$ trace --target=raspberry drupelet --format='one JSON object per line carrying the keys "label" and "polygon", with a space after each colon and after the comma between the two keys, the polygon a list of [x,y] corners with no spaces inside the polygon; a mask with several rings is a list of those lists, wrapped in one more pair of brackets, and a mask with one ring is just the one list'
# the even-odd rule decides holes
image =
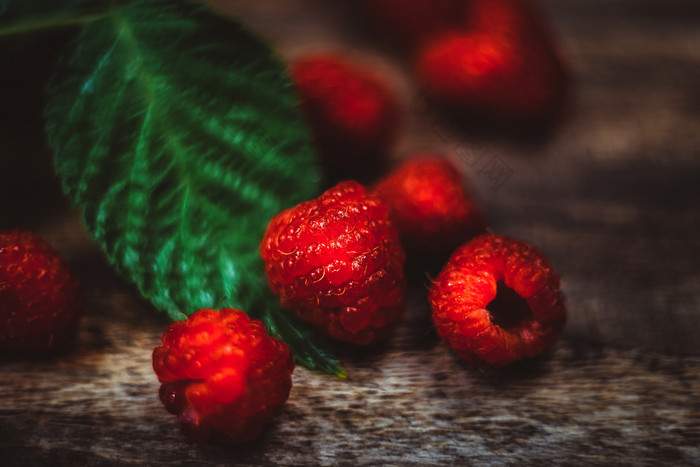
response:
{"label": "raspberry drupelet", "polygon": [[271,289],[280,296],[283,306],[292,310],[301,318],[337,340],[363,345],[369,344],[387,335],[404,310],[405,277],[403,272],[404,254],[396,230],[388,218],[388,209],[377,196],[366,194],[364,187],[356,182],[342,182],[324,193],[317,199],[302,203],[277,215],[270,223],[261,245],[261,251]]}
{"label": "raspberry drupelet", "polygon": [[565,325],[566,311],[559,278],[549,262],[540,251],[521,241],[487,232],[456,250],[431,287],[429,294],[433,319],[438,333],[461,358],[473,364],[482,365],[504,366],[515,361],[535,356],[556,343]]}

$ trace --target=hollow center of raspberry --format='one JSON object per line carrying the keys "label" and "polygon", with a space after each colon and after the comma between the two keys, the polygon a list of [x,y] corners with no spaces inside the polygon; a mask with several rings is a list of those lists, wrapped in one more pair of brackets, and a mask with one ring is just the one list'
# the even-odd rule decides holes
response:
{"label": "hollow center of raspberry", "polygon": [[503,328],[507,328],[516,326],[531,315],[531,310],[527,302],[512,289],[506,286],[502,280],[497,283],[497,296],[485,307],[490,313],[492,323]]}

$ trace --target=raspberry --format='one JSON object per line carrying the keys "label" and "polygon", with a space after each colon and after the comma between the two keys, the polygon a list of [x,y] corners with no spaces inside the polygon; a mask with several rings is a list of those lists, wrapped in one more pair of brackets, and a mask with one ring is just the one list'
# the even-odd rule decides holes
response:
{"label": "raspberry", "polygon": [[349,61],[333,54],[319,54],[302,57],[291,64],[290,73],[300,96],[302,109],[312,129],[324,165],[331,179],[362,176],[370,165],[375,166],[386,157],[386,153],[397,134],[399,116],[398,103],[388,86],[380,77]]}
{"label": "raspberry", "polygon": [[525,127],[553,121],[561,114],[567,93],[566,73],[547,30],[530,5],[522,0],[474,0],[467,9],[468,22],[463,31],[453,31],[432,37],[424,42],[417,53],[416,68],[417,79],[425,88],[427,93],[446,106],[455,107],[482,121],[507,127]]}
{"label": "raspberry", "polygon": [[73,276],[66,263],[57,251],[33,232],[22,230],[0,231],[0,349],[6,352],[30,352],[56,348],[68,343],[75,333],[82,313],[83,301],[78,280]]}
{"label": "raspberry", "polygon": [[564,327],[566,311],[558,275],[541,252],[521,241],[487,232],[456,250],[431,287],[429,297],[432,307],[432,316],[438,333],[458,355],[468,362],[478,365],[484,363],[500,366],[535,355],[555,344]]}
{"label": "raspberry", "polygon": [[396,230],[388,219],[387,207],[378,197],[366,194],[363,186],[356,182],[342,182],[321,195],[318,199],[304,202],[277,215],[270,223],[261,245],[261,253],[265,262],[269,285],[280,296],[283,306],[291,309],[301,318],[335,339],[362,345],[368,344],[388,334],[391,327],[404,311],[405,278],[403,272],[404,255]]}
{"label": "raspberry", "polygon": [[374,186],[374,192],[384,200],[390,207],[392,221],[399,231],[403,245],[410,257],[412,253],[428,258],[445,258],[457,247],[473,236],[484,231],[484,221],[480,210],[475,204],[457,169],[444,158],[426,155],[413,158],[405,162]]}
{"label": "raspberry", "polygon": [[443,32],[447,29],[454,28],[459,25],[463,0],[365,0],[364,4],[370,15],[375,21],[378,28],[399,43],[412,46],[427,36]]}
{"label": "raspberry", "polygon": [[467,30],[516,35],[533,42],[537,41],[552,42],[553,38],[546,23],[531,0],[472,0],[467,3],[464,11],[465,25]]}
{"label": "raspberry", "polygon": [[294,360],[290,349],[284,342],[267,334],[264,324],[258,320],[249,318],[244,312],[230,307],[219,311],[202,309],[189,316],[186,321],[172,322],[164,331],[161,345],[154,349],[152,357],[154,370],[161,384],[159,396],[166,409],[171,413],[179,416],[180,427],[187,436],[199,442],[204,442],[221,432],[237,443],[250,442],[259,436],[263,427],[280,409],[288,398],[292,383],[291,376],[294,369]]}

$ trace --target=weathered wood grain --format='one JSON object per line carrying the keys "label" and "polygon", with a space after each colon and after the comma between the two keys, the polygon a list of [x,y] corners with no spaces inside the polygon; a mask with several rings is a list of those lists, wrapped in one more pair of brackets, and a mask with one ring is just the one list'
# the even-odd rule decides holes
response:
{"label": "weathered wood grain", "polygon": [[[75,348],[64,355],[34,360],[0,359],[0,465],[220,465],[235,464],[326,465],[423,464],[700,465],[700,269],[700,158],[700,28],[700,6],[693,0],[598,0],[540,1],[558,34],[575,79],[576,100],[569,117],[548,139],[536,145],[452,131],[435,113],[416,110],[417,90],[404,64],[392,51],[375,43],[353,19],[351,1],[297,0],[259,2],[212,0],[220,9],[238,17],[270,39],[285,58],[310,50],[341,48],[378,67],[393,84],[405,104],[405,130],[392,158],[404,158],[417,148],[441,148],[462,164],[484,205],[493,230],[532,241],[548,255],[561,275],[571,317],[561,341],[552,351],[532,361],[482,373],[463,364],[439,342],[429,322],[423,279],[412,282],[408,314],[390,340],[359,355],[337,349],[352,378],[342,381],[297,368],[290,401],[257,443],[243,447],[193,445],[181,436],[172,417],[160,405],[149,356],[167,322],[114,273],[87,238],[76,213],[68,207],[50,170],[50,157],[41,132],[41,74],[50,70],[50,60],[21,67],[28,60],[0,41],[0,49],[12,66],[0,69],[0,227],[32,227],[63,252],[83,280],[88,307]],[[484,167],[495,161],[509,170],[506,181],[490,178]]]}
{"label": "weathered wood grain", "polygon": [[39,464],[50,458],[60,465],[113,463],[176,464],[261,463],[278,464],[471,463],[490,466],[503,463],[639,463],[667,462],[692,464],[700,459],[700,356],[677,357],[643,350],[618,350],[567,337],[555,350],[535,360],[505,369],[480,372],[463,364],[441,344],[430,327],[422,292],[411,294],[411,311],[396,334],[386,343],[359,356],[340,351],[352,379],[343,381],[297,368],[290,402],[258,443],[248,447],[196,446],[182,438],[173,417],[166,413],[157,399],[158,384],[150,366],[150,355],[166,322],[116,278],[95,249],[70,249],[92,275],[87,280],[89,310],[75,349],[65,355],[32,361],[3,360],[0,387],[0,459],[3,465]]}

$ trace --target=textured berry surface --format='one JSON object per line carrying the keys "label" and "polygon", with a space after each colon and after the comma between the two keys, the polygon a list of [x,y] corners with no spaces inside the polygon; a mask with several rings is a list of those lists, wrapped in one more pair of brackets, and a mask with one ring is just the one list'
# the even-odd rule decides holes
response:
{"label": "textured berry surface", "polygon": [[68,342],[75,333],[82,312],[83,302],[78,280],[73,276],[67,265],[56,250],[34,233],[22,230],[0,231],[0,349],[6,352],[39,351],[60,346]]}
{"label": "textured berry surface", "polygon": [[535,356],[545,349],[555,344],[563,330],[566,312],[558,275],[540,251],[518,240],[489,233],[478,237],[456,250],[431,287],[429,297],[432,307],[432,315],[438,334],[445,339],[453,350],[465,360],[478,365],[484,363],[496,366],[503,366],[515,361]]}
{"label": "textured berry surface", "polygon": [[408,46],[413,46],[427,36],[441,33],[449,29],[459,27],[463,0],[364,0],[365,7],[376,24],[378,30],[396,41]]}
{"label": "textured berry surface", "polygon": [[348,60],[334,54],[316,54],[299,58],[290,65],[290,72],[300,97],[302,109],[312,129],[323,163],[331,178],[350,178],[366,172],[370,162],[374,165],[386,158],[386,152],[397,135],[399,115],[397,101],[388,86],[381,77]]}
{"label": "textured berry surface", "polygon": [[154,369],[161,384],[159,396],[168,412],[178,415],[181,429],[189,437],[202,443],[222,432],[236,443],[250,442],[258,437],[263,427],[280,409],[288,398],[292,386],[291,376],[294,369],[294,360],[289,347],[280,340],[268,335],[262,322],[250,318],[240,310],[227,308],[219,311],[205,309],[195,312],[184,321],[173,322],[164,331],[161,345],[155,348],[152,356]]}
{"label": "textured berry surface", "polygon": [[543,21],[539,18],[535,9],[526,0],[475,0],[468,3],[464,29],[430,37],[422,44],[417,54],[416,65],[416,77],[429,94],[448,106],[457,107],[481,119],[509,126],[551,121],[560,115],[566,100],[567,80],[565,69],[555,49],[554,43]]}
{"label": "textured berry surface", "polygon": [[308,201],[281,213],[270,222],[261,246],[262,253],[270,286],[281,298],[282,304],[325,333],[338,340],[364,345],[386,335],[404,310],[405,279],[403,272],[404,254],[396,230],[388,218],[388,209],[378,197],[366,194],[363,186],[355,182],[341,182],[314,200]]}
{"label": "textured berry surface", "polygon": [[455,166],[444,158],[424,155],[407,160],[375,185],[374,192],[389,205],[392,221],[398,230],[403,244],[408,255],[415,254],[432,257],[439,256],[444,260],[454,249],[485,229],[483,217],[481,211],[476,205]]}

